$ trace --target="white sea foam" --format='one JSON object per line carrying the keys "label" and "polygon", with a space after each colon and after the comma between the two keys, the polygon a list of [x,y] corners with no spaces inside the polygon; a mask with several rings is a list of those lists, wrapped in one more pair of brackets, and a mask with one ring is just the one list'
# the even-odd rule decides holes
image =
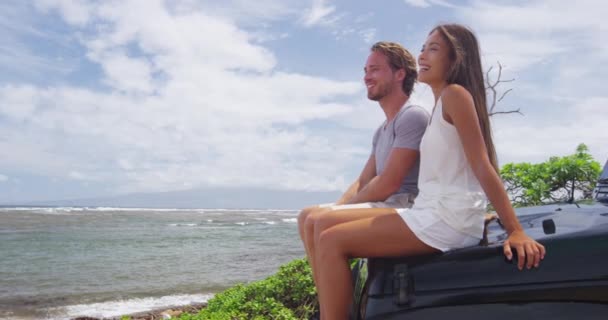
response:
{"label": "white sea foam", "polygon": [[163,209],[141,208],[131,208],[109,207],[4,207],[0,208],[0,212],[5,212],[24,211],[36,213],[47,214],[64,214],[69,213],[90,211],[93,212],[103,212],[118,211],[125,212],[146,211],[153,212],[157,211],[162,212],[189,211],[197,211],[194,209]]}
{"label": "white sea foam", "polygon": [[1,209],[0,207],[0,211],[29,211],[33,210],[48,209],[44,207],[2,207]]}
{"label": "white sea foam", "polygon": [[171,224],[170,225],[170,226],[177,227],[192,227],[197,226],[197,223],[173,223]]}
{"label": "white sea foam", "polygon": [[50,308],[49,313],[57,316],[51,319],[71,319],[79,316],[98,317],[102,318],[109,317],[115,317],[123,315],[141,312],[168,307],[207,302],[214,294],[196,294],[192,295],[174,295],[155,298],[148,298],[132,299],[90,304],[84,304]]}
{"label": "white sea foam", "polygon": [[189,212],[197,212],[200,210],[198,209],[187,209],[165,208],[133,208],[113,207],[89,207],[91,208],[87,208],[87,210],[94,211],[147,211],[170,212],[174,212],[178,211]]}
{"label": "white sea foam", "polygon": [[42,214],[57,215],[69,215],[76,212],[81,212],[85,210],[83,208],[69,207],[64,207],[48,208],[40,207],[42,208],[37,208],[29,210],[30,211],[36,213]]}
{"label": "white sea foam", "polygon": [[263,223],[270,225],[274,225],[277,223],[274,221],[267,221]]}
{"label": "white sea foam", "polygon": [[0,212],[13,212],[18,211],[16,212],[27,211],[36,213],[47,214],[61,214],[68,213],[74,211],[82,211],[82,208],[60,207],[3,207],[5,208],[0,208]]}
{"label": "white sea foam", "polygon": [[286,218],[281,220],[284,222],[289,223],[297,223],[297,218]]}
{"label": "white sea foam", "polygon": [[77,206],[69,207],[55,207],[34,206],[30,207],[4,207],[0,208],[0,212],[5,211],[33,211],[58,212],[103,211],[148,211],[171,212],[179,211],[184,212],[209,213],[218,212],[230,212],[253,213],[292,214],[298,212],[298,210],[280,209],[234,209],[212,208],[183,209],[177,208],[144,208],[122,207],[102,207],[104,206],[96,207]]}
{"label": "white sea foam", "polygon": [[230,211],[247,212],[266,213],[273,212],[271,213],[282,212],[296,212],[299,210],[285,209],[226,209],[220,208],[214,209],[208,208],[210,209],[202,209],[200,210],[213,211]]}

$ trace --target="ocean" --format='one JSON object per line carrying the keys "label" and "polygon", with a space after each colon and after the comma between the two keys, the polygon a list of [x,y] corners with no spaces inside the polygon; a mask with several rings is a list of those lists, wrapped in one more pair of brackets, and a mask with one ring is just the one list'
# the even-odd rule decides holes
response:
{"label": "ocean", "polygon": [[296,218],[299,211],[293,210],[178,209],[44,207],[36,208],[24,207],[20,208],[0,208],[0,319],[69,319],[79,316],[112,317],[175,305],[205,302],[216,293],[234,285],[262,279],[276,272],[279,266],[294,259],[304,257],[304,250],[298,236]]}

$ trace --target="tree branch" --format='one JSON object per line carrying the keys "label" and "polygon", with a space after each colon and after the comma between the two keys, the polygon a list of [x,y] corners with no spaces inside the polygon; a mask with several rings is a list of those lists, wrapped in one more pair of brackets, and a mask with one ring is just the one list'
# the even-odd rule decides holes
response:
{"label": "tree branch", "polygon": [[519,109],[515,110],[507,111],[501,111],[493,112],[489,113],[489,116],[492,116],[496,114],[505,114],[518,113],[523,116],[523,113],[519,111],[521,110]]}
{"label": "tree branch", "polygon": [[490,74],[495,66],[490,66],[486,72],[485,83],[486,81],[486,90],[490,91],[490,102],[488,106],[489,112],[489,116],[497,114],[503,114],[518,113],[523,116],[523,114],[520,109],[507,111],[500,111],[502,112],[495,111],[498,102],[500,102],[504,99],[507,94],[514,89],[510,88],[501,94],[499,98],[497,97],[498,95],[497,87],[502,83],[514,81],[516,79],[511,79],[505,80],[501,79],[502,77],[502,71],[503,67],[499,60],[498,62],[497,60],[498,70],[497,78],[493,82],[490,78]]}
{"label": "tree branch", "polygon": [[507,94],[513,90],[511,87],[510,89],[506,90],[501,96],[498,100],[498,102],[502,101],[503,99]]}

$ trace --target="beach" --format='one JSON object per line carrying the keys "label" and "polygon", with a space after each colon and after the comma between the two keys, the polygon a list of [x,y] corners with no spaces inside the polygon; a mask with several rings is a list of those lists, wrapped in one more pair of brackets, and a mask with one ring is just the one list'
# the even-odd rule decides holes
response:
{"label": "beach", "polygon": [[246,283],[262,279],[276,272],[280,265],[305,256],[297,232],[297,210],[265,209],[156,209],[134,208],[52,208],[46,207],[22,208],[0,208],[0,250],[4,258],[0,261],[0,319],[72,319],[80,317],[105,319],[134,314],[144,319],[152,319],[167,309],[200,308],[214,295],[238,283]]}

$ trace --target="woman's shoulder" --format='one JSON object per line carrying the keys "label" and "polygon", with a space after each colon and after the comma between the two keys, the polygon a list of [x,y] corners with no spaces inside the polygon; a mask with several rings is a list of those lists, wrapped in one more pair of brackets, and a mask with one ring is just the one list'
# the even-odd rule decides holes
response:
{"label": "woman's shoulder", "polygon": [[450,84],[443,89],[441,96],[442,104],[444,109],[448,110],[454,108],[461,108],[468,105],[469,106],[474,107],[474,101],[472,96],[470,92],[466,88],[461,85],[457,84]]}
{"label": "woman's shoulder", "polygon": [[447,100],[451,100],[468,99],[473,100],[473,98],[471,94],[466,88],[461,85],[457,84],[449,84],[449,85],[445,87],[442,91],[441,97],[443,102]]}

